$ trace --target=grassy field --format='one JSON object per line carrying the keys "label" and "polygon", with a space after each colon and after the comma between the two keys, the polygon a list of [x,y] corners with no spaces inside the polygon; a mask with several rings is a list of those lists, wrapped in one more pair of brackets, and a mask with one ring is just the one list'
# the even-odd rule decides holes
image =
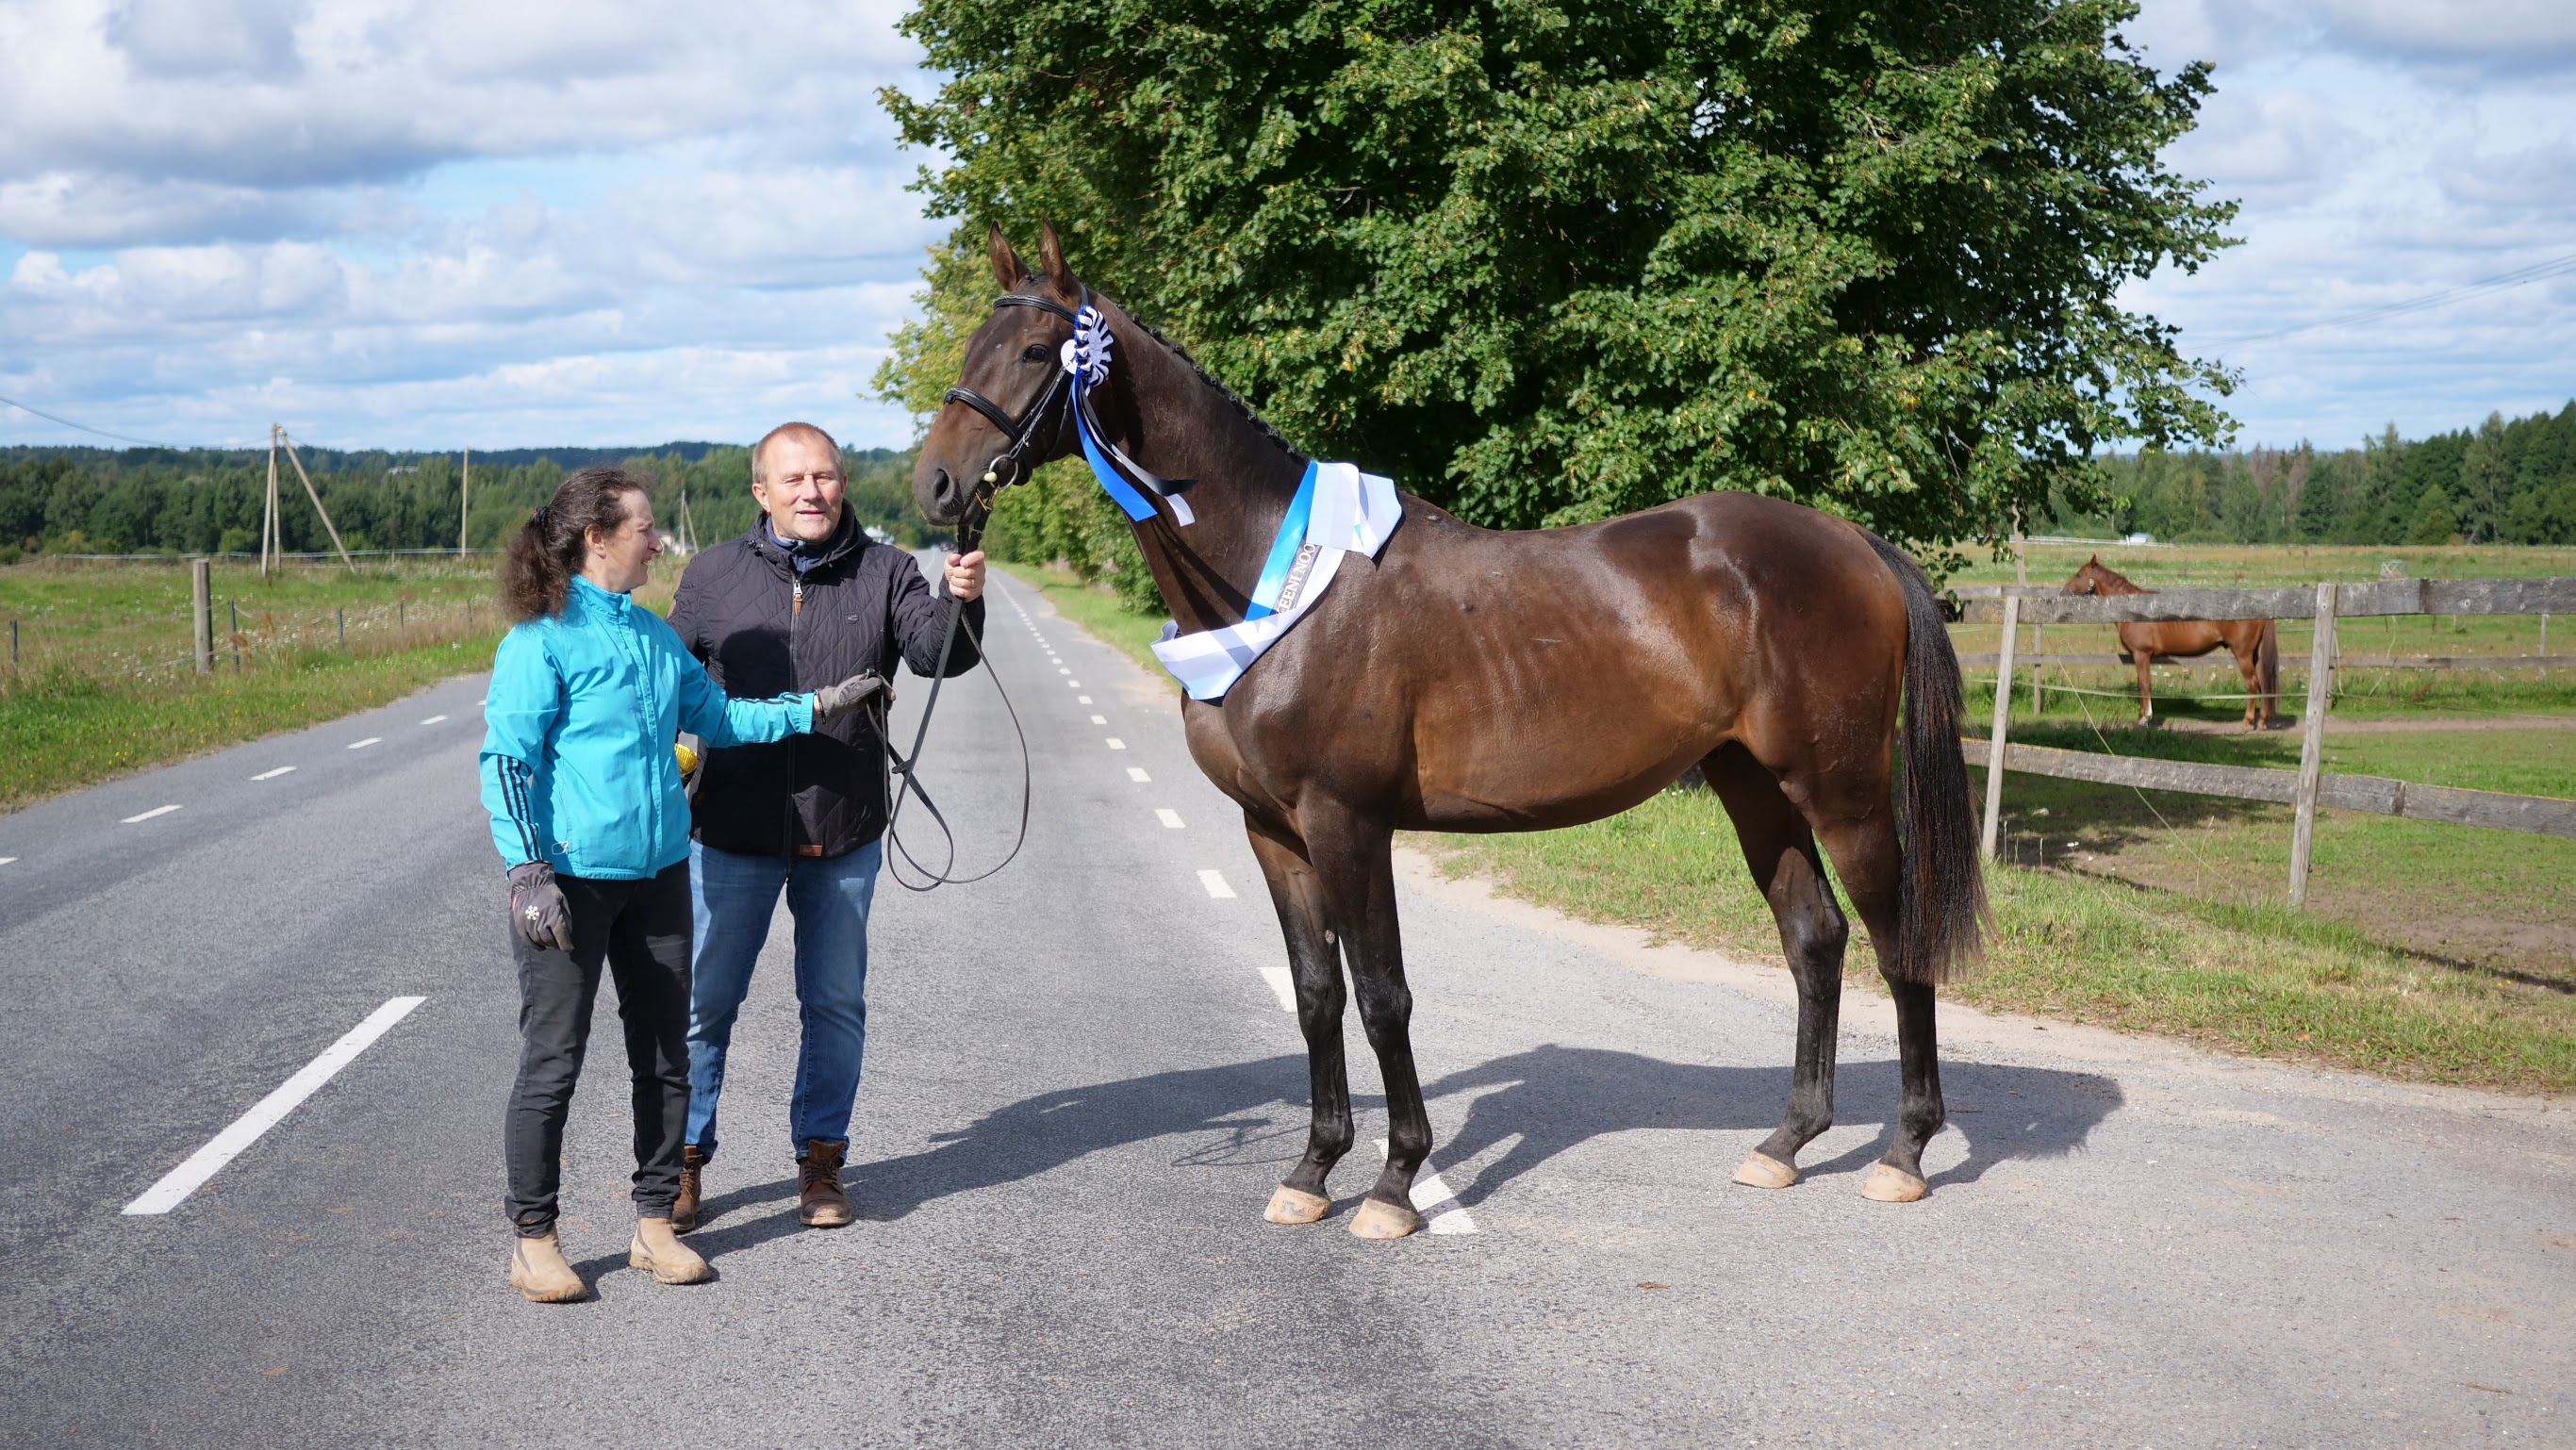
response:
{"label": "grassy field", "polygon": [[[2345,922],[2268,907],[2147,889],[2068,871],[2004,866],[1988,874],[1999,930],[1984,967],[1943,992],[1983,1007],[2179,1037],[2256,1055],[2310,1060],[2407,1078],[2547,1093],[2576,1090],[2576,996],[2565,989],[2404,955]],[[1775,927],[1743,867],[1731,827],[1712,796],[1675,790],[1611,820],[1563,831],[1525,835],[1429,837],[1448,872],[1493,877],[1510,893],[1592,920],[1642,927],[1669,938],[1760,960],[1780,961]],[[1873,959],[1856,930],[1848,974],[1876,990]]]}
{"label": "grassy field", "polygon": [[[0,810],[143,767],[313,724],[389,702],[444,677],[487,668],[499,633],[489,558],[371,562],[354,575],[336,566],[294,565],[273,580],[238,565],[215,570],[217,669],[209,676],[195,675],[190,650],[190,583],[185,565],[45,561],[0,568],[0,617],[19,622],[20,658],[0,673]],[[678,576],[678,561],[663,561],[638,599],[665,610]]]}

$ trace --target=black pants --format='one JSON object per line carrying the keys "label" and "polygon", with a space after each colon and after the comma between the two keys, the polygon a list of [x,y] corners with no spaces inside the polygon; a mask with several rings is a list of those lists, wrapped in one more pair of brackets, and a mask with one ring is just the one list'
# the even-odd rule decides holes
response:
{"label": "black pants", "polygon": [[688,863],[682,860],[650,880],[601,880],[559,876],[574,944],[572,951],[533,948],[510,933],[521,987],[521,1057],[504,1124],[508,1182],[505,1208],[519,1234],[540,1237],[555,1227],[562,1144],[575,1082],[582,1065],[603,964],[614,977],[631,1076],[636,1169],[632,1196],[641,1217],[667,1217],[676,1198],[689,1100],[687,1033],[691,987],[691,907]]}

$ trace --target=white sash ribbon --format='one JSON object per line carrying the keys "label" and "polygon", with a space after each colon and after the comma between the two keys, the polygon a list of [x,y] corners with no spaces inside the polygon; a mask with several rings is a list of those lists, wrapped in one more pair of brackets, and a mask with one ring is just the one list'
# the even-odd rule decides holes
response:
{"label": "white sash ribbon", "polygon": [[1154,653],[1194,700],[1219,700],[1261,655],[1287,632],[1324,593],[1345,554],[1355,552],[1374,559],[1401,520],[1401,505],[1390,479],[1362,473],[1350,463],[1319,463],[1304,546],[1272,613],[1224,628],[1181,636],[1154,644]]}

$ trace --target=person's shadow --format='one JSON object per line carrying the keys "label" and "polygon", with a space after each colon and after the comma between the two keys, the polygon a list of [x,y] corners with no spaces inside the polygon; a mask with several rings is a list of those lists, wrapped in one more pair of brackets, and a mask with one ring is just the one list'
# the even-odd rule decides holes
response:
{"label": "person's shadow", "polygon": [[[1179,1164],[1293,1162],[1302,1151],[1306,1126],[1306,1059],[1284,1055],[1237,1064],[1166,1072],[1038,1095],[1007,1105],[909,1155],[853,1166],[851,1195],[860,1219],[891,1222],[940,1199],[1031,1179],[1095,1152],[1174,1135],[1223,1134],[1177,1158]],[[1778,1123],[1790,1082],[1788,1066],[1738,1067],[1672,1063],[1635,1053],[1549,1045],[1502,1057],[1425,1084],[1428,1100],[1475,1093],[1458,1132],[1434,1149],[1434,1165],[1465,1163],[1511,1140],[1502,1155],[1476,1169],[1459,1200],[1472,1207],[1535,1167],[1600,1135],[1639,1130],[1690,1132],[1766,1130]],[[1955,1061],[1943,1063],[1945,1098],[1970,1151],[1963,1162],[1928,1178],[1934,1188],[1972,1183],[2002,1160],[2063,1156],[2083,1146],[2093,1128],[2124,1101],[2117,1082],[2100,1074]],[[1879,1125],[1882,1131],[1833,1160],[1802,1165],[1809,1174],[1856,1169],[1879,1155],[1896,1102],[1897,1064],[1883,1059],[1844,1063],[1836,1080],[1838,1123]],[[716,1196],[691,1242],[712,1258],[797,1231],[793,1213],[771,1214],[720,1228],[717,1221],[757,1203],[794,1197],[794,1179],[782,1179]],[[1380,1107],[1380,1099],[1354,1097],[1354,1108]]]}

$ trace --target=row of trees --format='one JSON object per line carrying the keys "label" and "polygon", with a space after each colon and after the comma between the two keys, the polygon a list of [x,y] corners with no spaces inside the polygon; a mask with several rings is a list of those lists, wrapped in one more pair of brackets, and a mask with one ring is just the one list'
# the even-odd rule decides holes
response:
{"label": "row of trees", "polygon": [[[265,450],[14,448],[0,451],[0,564],[35,554],[256,552],[268,466]],[[473,458],[466,540],[472,548],[491,548],[552,493],[571,467],[616,461],[650,479],[656,516],[667,530],[679,528],[683,496],[700,541],[713,542],[748,529],[754,514],[747,447],[676,443],[657,450],[522,450]],[[303,459],[342,538],[351,549],[454,549],[459,540],[460,460],[456,455],[306,450]],[[909,454],[883,449],[848,452],[849,494],[860,519],[910,544],[926,536],[909,491]],[[289,551],[328,551],[330,537],[292,473],[283,462],[281,536]]]}
{"label": "row of trees", "polygon": [[2090,511],[2057,507],[2052,529],[2064,533],[2145,532],[2169,540],[2249,543],[2438,544],[2456,541],[2476,543],[2576,544],[2576,400],[2560,410],[2511,420],[2492,413],[2480,426],[2405,441],[2392,426],[2353,449],[2322,452],[2305,443],[2288,450],[2257,448],[2249,452],[2149,452],[2108,460],[2102,465],[2112,506]]}

